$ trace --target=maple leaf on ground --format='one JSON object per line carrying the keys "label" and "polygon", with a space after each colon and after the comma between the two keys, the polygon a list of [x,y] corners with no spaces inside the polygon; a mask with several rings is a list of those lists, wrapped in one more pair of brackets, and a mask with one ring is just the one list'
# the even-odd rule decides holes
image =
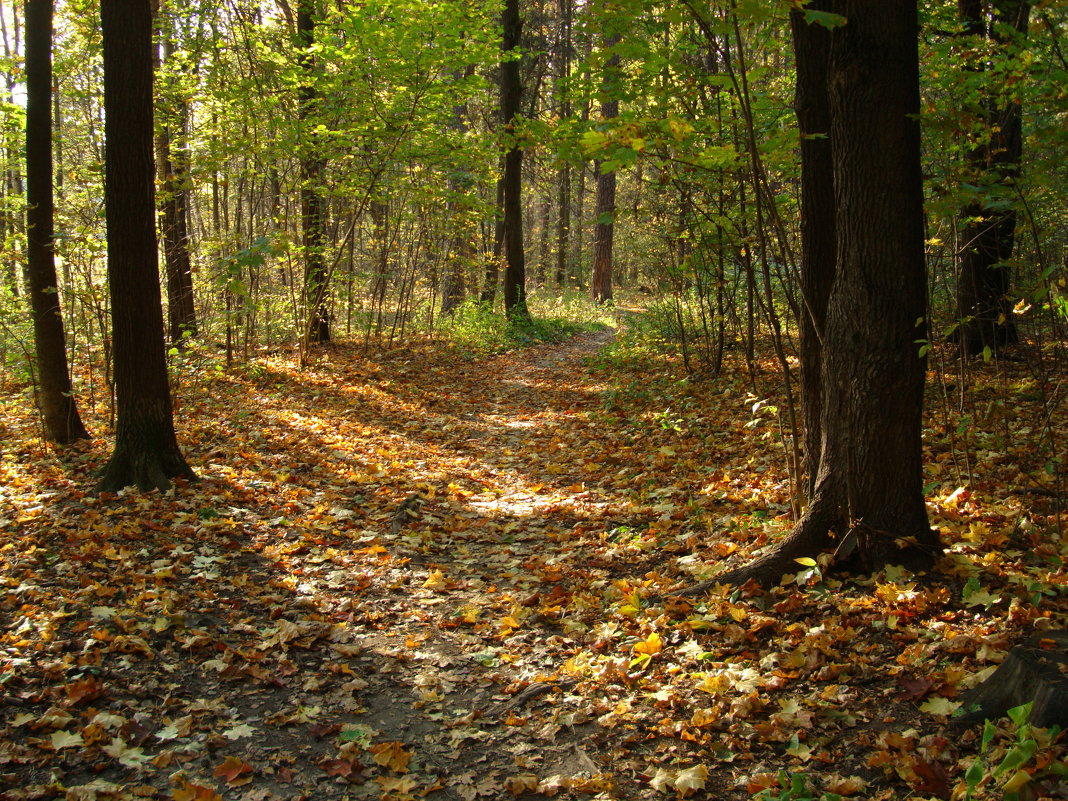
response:
{"label": "maple leaf on ground", "polygon": [[406,771],[412,752],[404,750],[403,744],[397,741],[374,744],[369,750],[373,755],[373,759],[378,765],[389,768],[398,773],[402,773]]}
{"label": "maple leaf on ground", "polygon": [[911,767],[920,781],[914,785],[916,790],[925,794],[933,794],[942,799],[950,799],[951,793],[948,782],[948,775],[944,767],[936,761],[929,761],[921,757],[917,757],[913,759]]}
{"label": "maple leaf on ground", "polygon": [[176,801],[223,801],[223,797],[218,792],[212,788],[186,781],[183,781],[183,783],[172,791],[172,798]]}
{"label": "maple leaf on ground", "polygon": [[902,675],[897,680],[902,689],[897,695],[904,700],[917,700],[924,697],[935,686],[933,681],[926,677],[910,677]]}
{"label": "maple leaf on ground", "polygon": [[114,737],[108,745],[102,749],[108,755],[116,759],[122,764],[128,767],[138,768],[151,759],[143,751],[140,747],[130,746],[121,737]]}
{"label": "maple leaf on ground", "polygon": [[507,777],[504,783],[505,788],[514,796],[519,796],[536,791],[538,785],[538,781],[536,776],[532,774],[520,774]]}
{"label": "maple leaf on ground", "polygon": [[704,789],[709,773],[708,769],[705,765],[698,764],[682,771],[676,775],[673,782],[674,786],[684,798],[697,790]]}
{"label": "maple leaf on ground", "polygon": [[918,707],[921,711],[936,715],[947,716],[951,714],[961,706],[961,702],[956,702],[940,696],[936,696],[929,699]]}
{"label": "maple leaf on ground", "polygon": [[413,791],[418,787],[418,784],[413,778],[406,776],[400,777],[380,777],[375,780],[382,789],[382,799],[386,800],[393,799],[411,799]]}
{"label": "maple leaf on ground", "polygon": [[230,786],[237,786],[248,783],[251,779],[251,775],[254,769],[252,765],[235,756],[228,756],[223,762],[215,768],[213,775],[217,778],[223,778]]}
{"label": "maple leaf on ground", "polygon": [[76,705],[82,701],[93,700],[101,697],[104,693],[104,684],[96,676],[88,676],[72,683],[65,685],[64,690],[71,705]]}
{"label": "maple leaf on ground", "polygon": [[54,731],[51,735],[50,740],[53,749],[57,751],[64,748],[84,745],[84,739],[80,733],[72,733],[62,730],[60,731]]}
{"label": "maple leaf on ground", "polygon": [[317,763],[318,767],[331,776],[336,776],[348,779],[353,782],[359,777],[364,767],[354,760],[350,759],[339,758],[335,759],[324,760]]}

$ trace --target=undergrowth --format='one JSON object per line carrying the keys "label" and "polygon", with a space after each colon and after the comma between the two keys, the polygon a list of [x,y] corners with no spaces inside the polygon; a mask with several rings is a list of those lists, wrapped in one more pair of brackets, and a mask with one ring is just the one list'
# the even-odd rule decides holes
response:
{"label": "undergrowth", "polygon": [[544,342],[559,342],[581,333],[603,330],[613,322],[612,312],[575,293],[563,295],[534,294],[529,299],[530,318],[512,317],[476,300],[470,300],[459,306],[451,316],[439,320],[439,331],[458,347],[475,355],[500,353]]}

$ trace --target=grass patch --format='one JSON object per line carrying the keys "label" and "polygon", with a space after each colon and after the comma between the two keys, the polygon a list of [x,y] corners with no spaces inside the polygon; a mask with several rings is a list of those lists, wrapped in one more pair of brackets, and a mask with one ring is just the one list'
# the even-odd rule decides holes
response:
{"label": "grass patch", "polygon": [[475,300],[468,301],[457,308],[453,315],[440,321],[440,330],[457,346],[475,355],[498,353],[548,342],[561,342],[578,334],[607,329],[613,320],[611,311],[598,307],[591,301],[584,302],[576,296],[532,297],[528,306],[532,315],[528,318],[510,318],[503,313]]}

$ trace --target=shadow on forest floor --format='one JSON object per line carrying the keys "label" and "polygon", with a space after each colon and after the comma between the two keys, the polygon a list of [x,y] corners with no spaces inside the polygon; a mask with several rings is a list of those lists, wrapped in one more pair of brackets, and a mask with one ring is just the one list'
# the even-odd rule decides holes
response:
{"label": "shadow on forest floor", "polygon": [[[1056,512],[986,484],[932,500],[932,513],[951,549],[933,583],[890,570],[871,583],[803,577],[770,593],[712,593],[699,600],[671,601],[668,591],[746,557],[787,527],[788,491],[772,422],[752,417],[740,376],[697,384],[588,364],[610,334],[591,334],[474,363],[437,344],[370,356],[352,346],[331,347],[303,374],[281,356],[180,387],[180,436],[203,481],[168,493],[95,498],[85,493],[104,456],[103,443],[64,466],[32,445],[27,418],[6,417],[23,436],[3,456],[0,513],[0,798],[344,799],[561,797],[652,798],[703,787],[709,798],[744,799],[775,782],[779,770],[806,775],[823,790],[857,798],[944,795],[960,783],[974,735],[952,742],[940,735],[957,693],[989,671],[1017,637],[1065,614],[1063,546],[1051,534]],[[997,462],[998,477],[1020,469],[1020,463]],[[965,581],[979,575],[983,596]],[[946,463],[936,446],[927,460]]]}

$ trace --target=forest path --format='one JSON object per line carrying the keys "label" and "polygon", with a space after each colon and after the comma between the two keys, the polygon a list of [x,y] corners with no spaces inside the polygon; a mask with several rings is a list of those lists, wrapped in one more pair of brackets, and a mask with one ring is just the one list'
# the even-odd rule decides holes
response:
{"label": "forest path", "polygon": [[[661,358],[642,362],[642,352],[590,360],[613,336],[605,331],[491,357],[473,358],[446,342],[418,341],[386,351],[345,344],[318,349],[314,366],[301,370],[290,352],[265,353],[226,370],[212,351],[192,349],[173,370],[179,438],[202,481],[167,492],[93,496],[89,491],[110,450],[104,439],[58,454],[42,447],[24,395],[0,395],[6,437],[0,462],[0,798],[192,801],[494,801],[516,797],[636,801],[670,796],[745,801],[786,774],[808,773],[825,792],[870,799],[959,795],[978,742],[952,742],[940,734],[957,696],[1003,656],[1007,645],[1068,614],[1063,547],[1045,533],[1061,525],[1061,509],[1042,497],[1025,511],[1015,496],[993,496],[1036,465],[1010,462],[983,488],[948,493],[933,521],[955,545],[945,573],[931,587],[889,570],[874,583],[835,583],[829,592],[817,575],[761,593],[678,599],[670,591],[747,558],[789,527],[789,493],[774,419],[758,415],[740,369],[705,382],[675,376]],[[86,404],[90,431],[106,431],[106,406]],[[982,576],[981,591],[969,590],[963,576]]]}
{"label": "forest path", "polygon": [[608,789],[614,764],[596,717],[611,712],[615,700],[576,692],[586,668],[574,664],[620,596],[611,581],[630,575],[640,562],[605,539],[616,514],[630,514],[620,470],[634,460],[609,445],[630,434],[602,431],[606,385],[585,365],[615,334],[605,330],[478,360],[437,343],[372,353],[350,344],[324,348],[315,366],[299,373],[285,353],[227,372],[197,371],[195,359],[175,377],[179,435],[203,480],[168,495],[87,496],[78,484],[98,470],[103,448],[26,471],[30,458],[0,464],[10,513],[0,523],[24,538],[0,560],[19,592],[0,604],[0,624],[9,629],[48,619],[48,636],[21,639],[0,656],[13,715],[0,731],[11,743],[0,758],[23,767],[0,774],[0,789],[36,787],[49,798],[49,772],[58,769],[76,797],[218,799],[500,799],[528,791],[576,797]]}

